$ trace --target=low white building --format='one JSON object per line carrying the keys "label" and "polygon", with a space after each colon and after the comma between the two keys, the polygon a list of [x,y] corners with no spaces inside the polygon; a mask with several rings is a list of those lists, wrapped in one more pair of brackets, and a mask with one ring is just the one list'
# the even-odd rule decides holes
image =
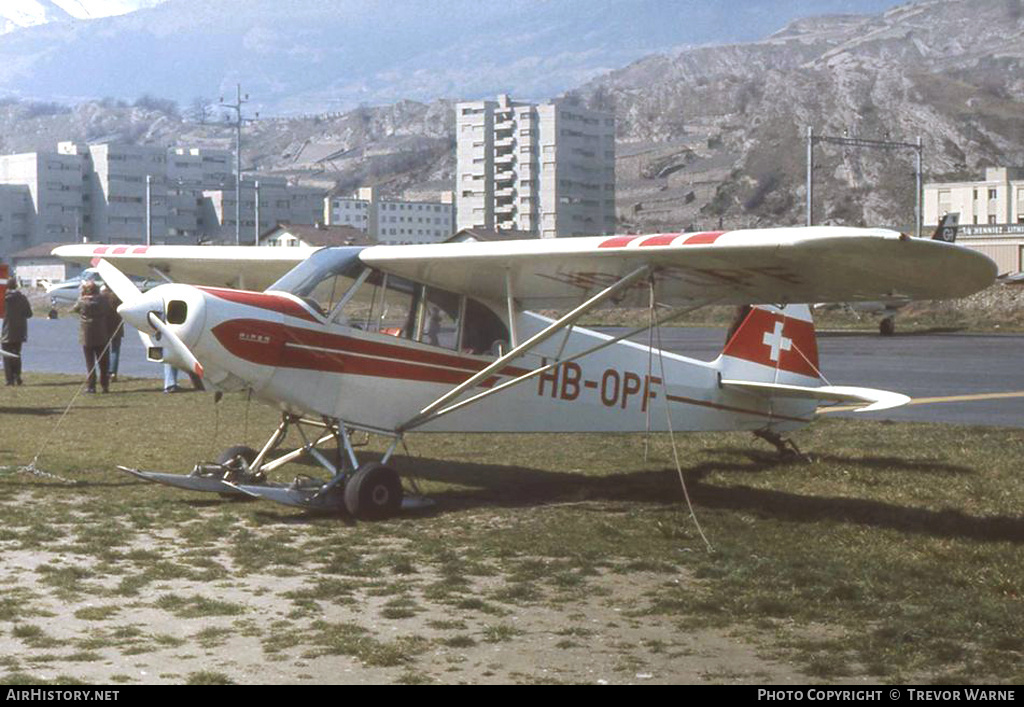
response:
{"label": "low white building", "polygon": [[348,225],[361,230],[377,242],[385,244],[429,243],[445,241],[454,233],[455,216],[452,192],[441,192],[440,201],[410,201],[378,197],[374,188],[360,188],[354,196],[330,196],[324,201],[324,222],[329,225]]}
{"label": "low white building", "polygon": [[984,179],[973,181],[924,184],[924,225],[937,225],[944,213],[959,212],[961,225],[1024,224],[1024,168],[986,167]]}

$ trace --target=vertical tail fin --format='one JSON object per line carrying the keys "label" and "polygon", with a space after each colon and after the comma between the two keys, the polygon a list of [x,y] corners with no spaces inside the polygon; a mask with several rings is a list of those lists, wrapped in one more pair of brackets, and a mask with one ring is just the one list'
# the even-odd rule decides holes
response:
{"label": "vertical tail fin", "polygon": [[821,382],[815,332],[810,307],[800,304],[780,308],[768,305],[760,305],[752,307],[730,338],[717,362],[722,378],[805,386],[820,386]]}
{"label": "vertical tail fin", "polygon": [[951,243],[955,242],[958,232],[959,212],[945,214],[931,237],[932,240],[940,240]]}

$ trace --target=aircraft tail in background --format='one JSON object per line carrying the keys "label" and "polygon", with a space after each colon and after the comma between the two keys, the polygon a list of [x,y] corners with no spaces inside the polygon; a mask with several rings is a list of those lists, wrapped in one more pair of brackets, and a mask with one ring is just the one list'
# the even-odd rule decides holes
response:
{"label": "aircraft tail in background", "polygon": [[945,214],[936,228],[931,237],[932,240],[939,240],[950,243],[955,242],[958,233],[959,217],[959,212]]}

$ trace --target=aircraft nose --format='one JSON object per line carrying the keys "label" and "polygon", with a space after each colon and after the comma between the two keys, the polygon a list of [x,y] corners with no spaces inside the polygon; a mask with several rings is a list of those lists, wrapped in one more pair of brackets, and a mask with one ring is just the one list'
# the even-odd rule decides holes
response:
{"label": "aircraft nose", "polygon": [[128,323],[140,331],[150,334],[156,333],[148,320],[148,314],[155,311],[159,317],[163,315],[163,298],[154,290],[137,298],[133,301],[122,303],[117,309],[118,314]]}

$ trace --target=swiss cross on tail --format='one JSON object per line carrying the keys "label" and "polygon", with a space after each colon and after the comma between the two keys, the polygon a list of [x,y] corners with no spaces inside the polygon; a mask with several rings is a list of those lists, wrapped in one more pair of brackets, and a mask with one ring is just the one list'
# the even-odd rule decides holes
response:
{"label": "swiss cross on tail", "polygon": [[818,378],[818,359],[814,328],[809,309],[803,305],[792,305],[784,309],[760,306],[752,308],[723,351],[723,355],[768,368],[773,376],[779,372],[814,378]]}

